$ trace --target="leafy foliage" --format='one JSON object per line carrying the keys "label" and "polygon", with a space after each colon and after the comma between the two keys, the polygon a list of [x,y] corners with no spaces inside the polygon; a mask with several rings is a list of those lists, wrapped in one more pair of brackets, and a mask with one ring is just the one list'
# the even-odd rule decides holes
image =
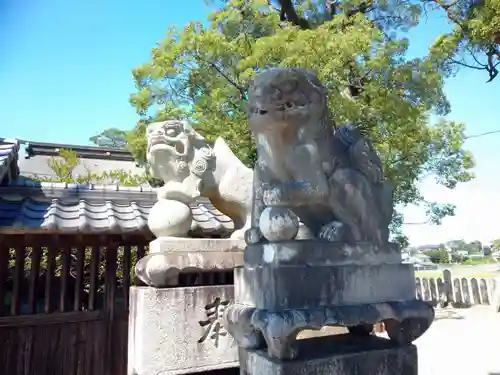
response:
{"label": "leafy foliage", "polygon": [[74,182],[83,184],[88,183],[95,183],[118,184],[125,186],[138,186],[150,180],[147,173],[143,175],[135,174],[122,169],[109,171],[105,171],[101,173],[96,173],[86,169],[85,175],[73,176],[73,171],[81,162],[76,153],[71,150],[63,149],[59,151],[59,157],[53,157],[48,160],[48,164],[56,175],[55,179],[51,177],[36,177],[36,180],[48,182],[65,182],[72,183]]}
{"label": "leafy foliage", "polygon": [[428,256],[429,256],[430,260],[434,263],[442,264],[449,263],[449,256],[447,251],[443,248],[439,248],[439,249],[425,251],[424,254]]}
{"label": "leafy foliage", "polygon": [[500,251],[500,239],[495,239],[494,241],[493,239],[492,245],[492,249],[496,251]]}
{"label": "leafy foliage", "polygon": [[[208,25],[192,21],[182,29],[170,28],[164,40],[152,50],[151,60],[133,71],[137,91],[130,99],[141,118],[135,130],[126,138],[136,157],[145,162],[145,127],[149,121],[171,118],[182,118],[191,122],[210,142],[221,135],[244,163],[251,167],[255,159],[255,149],[246,125],[246,87],[250,78],[262,69],[279,66],[308,68],[314,70],[329,90],[330,115],[335,125],[349,121],[357,125],[364,134],[371,137],[383,160],[387,177],[396,186],[395,203],[399,207],[411,204],[425,205],[431,222],[439,223],[442,218],[453,213],[454,207],[426,201],[419,191],[417,183],[429,175],[445,186],[453,189],[457,183],[471,180],[472,155],[463,148],[464,124],[442,120],[432,125],[428,117],[432,113],[445,116],[450,108],[443,91],[443,80],[446,74],[445,63],[450,56],[447,49],[436,44],[432,53],[423,58],[408,58],[406,54],[409,44],[403,33],[418,23],[422,5],[401,0],[364,2],[356,0],[336,2],[298,0],[294,1],[232,0],[219,2],[216,9],[208,18]],[[401,232],[401,215],[396,213],[391,228],[395,237],[404,245],[405,239]]]}
{"label": "leafy foliage", "polygon": [[430,9],[440,9],[454,26],[451,32],[440,36],[435,42],[431,49],[431,54],[439,61],[443,63],[443,67],[450,73],[455,72],[457,67],[466,67],[486,71],[488,75],[488,82],[492,81],[498,74],[497,68],[500,63],[500,0],[423,0],[424,6]]}
{"label": "leafy foliage", "polygon": [[125,148],[127,144],[126,139],[126,132],[122,130],[115,128],[109,128],[94,136],[88,139],[93,143],[100,147],[121,149]]}

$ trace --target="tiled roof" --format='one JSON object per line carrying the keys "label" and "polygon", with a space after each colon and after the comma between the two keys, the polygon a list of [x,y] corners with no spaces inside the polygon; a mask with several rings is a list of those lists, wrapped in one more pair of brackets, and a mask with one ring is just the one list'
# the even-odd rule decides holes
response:
{"label": "tiled roof", "polygon": [[191,229],[191,235],[208,236],[206,235],[223,236],[229,236],[234,230],[234,224],[230,218],[217,210],[209,200],[204,198],[201,198],[196,200],[190,205],[193,217],[193,223]]}
{"label": "tiled roof", "polygon": [[55,231],[59,232],[90,233],[102,232],[113,233],[141,232],[147,230],[147,216],[153,204],[138,204],[134,202],[127,204],[119,204],[112,201],[90,202],[84,199],[77,201],[69,201],[62,199],[40,200],[27,197],[11,200],[0,198],[0,231],[15,232],[21,231],[26,232],[50,232]]}
{"label": "tiled roof", "polygon": [[0,187],[0,196],[15,195],[21,193],[23,196],[49,198],[59,198],[68,199],[72,198],[81,199],[96,199],[126,201],[134,200],[137,201],[156,201],[156,191],[151,187],[146,185],[140,186],[130,186],[95,184],[87,184],[56,182],[42,182],[28,178],[21,177]]}
{"label": "tiled roof", "polygon": [[[21,158],[18,162],[19,142],[0,139],[0,233],[30,233],[45,232],[93,234],[98,233],[116,233],[149,232],[147,221],[151,209],[157,199],[155,189],[148,185],[132,187],[113,185],[43,182],[30,179],[36,175],[43,177],[55,176],[48,163],[49,153],[57,154],[55,147],[69,147],[65,145],[35,143],[31,144],[33,156],[28,159]],[[190,235],[198,237],[227,237],[235,229],[232,220],[216,209],[208,199],[201,198],[192,202],[191,207],[193,219]],[[96,153],[104,154],[108,150],[83,146],[71,146],[79,151],[85,166],[84,171],[90,170],[95,173],[105,170],[125,169],[135,173],[141,171],[124,150],[111,150],[105,158],[93,159]],[[78,166],[74,171],[75,175],[79,173]]]}
{"label": "tiled roof", "polygon": [[[12,163],[16,162],[18,153],[19,144],[14,141],[10,142],[4,141],[0,138],[0,184],[6,178],[17,178],[18,169],[16,165],[12,167]],[[12,171],[15,171],[14,175],[10,175]]]}
{"label": "tiled roof", "polygon": [[[31,187],[26,181],[23,185],[13,183],[8,186],[0,187],[0,233],[28,233],[47,232],[93,234],[98,233],[117,233],[148,232],[147,221],[149,213],[156,200],[156,194],[150,187],[148,192],[142,187],[126,187],[87,185],[56,183],[33,183]],[[216,209],[207,199],[202,198],[190,204],[193,216],[191,235],[200,236],[228,236],[234,229],[233,221]]]}

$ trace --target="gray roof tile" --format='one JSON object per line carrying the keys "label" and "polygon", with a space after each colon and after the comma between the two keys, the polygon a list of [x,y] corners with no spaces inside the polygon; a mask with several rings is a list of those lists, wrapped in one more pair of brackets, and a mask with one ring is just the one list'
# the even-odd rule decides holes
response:
{"label": "gray roof tile", "polygon": [[[142,192],[141,196],[146,193],[152,199],[139,201],[127,198],[127,191],[120,186],[113,199],[107,199],[102,195],[103,191],[93,187],[83,199],[77,195],[63,195],[59,197],[41,194],[35,197],[28,194],[23,194],[23,191],[30,191],[29,187],[24,188],[18,187],[15,194],[1,194],[8,187],[0,187],[0,233],[29,233],[46,232],[91,234],[98,233],[120,233],[143,232],[149,231],[147,224],[148,215],[156,200],[154,192]],[[201,198],[192,202],[190,206],[193,214],[193,221],[191,229],[191,235],[202,236],[227,236],[235,229],[232,221],[213,206],[210,201],[205,198]],[[63,191],[86,190],[83,186],[59,186],[53,188]],[[116,200],[117,193],[123,195],[124,199]]]}

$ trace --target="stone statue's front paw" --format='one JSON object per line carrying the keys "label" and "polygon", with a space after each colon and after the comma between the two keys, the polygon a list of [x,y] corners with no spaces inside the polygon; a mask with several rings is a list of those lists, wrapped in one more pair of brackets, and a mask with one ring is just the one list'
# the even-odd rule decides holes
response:
{"label": "stone statue's front paw", "polygon": [[269,206],[273,206],[280,205],[282,202],[282,198],[281,189],[277,188],[278,187],[274,187],[272,188],[268,188],[264,190],[262,198],[263,200],[264,205]]}
{"label": "stone statue's front paw", "polygon": [[163,199],[172,200],[176,200],[188,204],[196,197],[200,194],[196,189],[189,185],[178,182],[172,181],[167,183],[162,187],[160,188],[158,196]]}
{"label": "stone statue's front paw", "polygon": [[240,240],[244,240],[246,235],[247,229],[241,228],[243,229],[239,229],[233,232],[230,237],[231,239]]}
{"label": "stone statue's front paw", "polygon": [[344,240],[345,236],[345,227],[343,223],[336,221],[327,224],[322,227],[319,233],[319,238],[326,240],[330,242],[340,242]]}
{"label": "stone statue's front paw", "polygon": [[257,227],[252,227],[245,231],[244,238],[247,245],[255,244],[261,242],[263,238],[263,236],[259,228]]}

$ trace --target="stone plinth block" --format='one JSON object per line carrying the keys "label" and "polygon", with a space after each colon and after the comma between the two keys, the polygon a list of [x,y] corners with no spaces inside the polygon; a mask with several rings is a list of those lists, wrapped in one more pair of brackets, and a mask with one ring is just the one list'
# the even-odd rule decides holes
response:
{"label": "stone plinth block", "polygon": [[326,265],[368,265],[401,263],[402,259],[400,250],[396,245],[389,243],[382,245],[378,245],[364,242],[353,244],[323,241],[315,239],[306,239],[297,241],[285,241],[270,243],[251,244],[246,247],[245,252],[245,265],[248,267],[276,265],[274,266],[297,265],[305,265],[309,266]]}
{"label": "stone plinth block", "polygon": [[406,346],[398,346],[387,340],[375,337],[369,337],[362,339],[349,335],[341,335],[339,336],[329,336],[304,340],[300,340],[301,356],[293,360],[285,361],[279,361],[269,357],[265,351],[251,351],[240,348],[240,375],[351,375],[418,375],[418,363],[417,350],[414,345]]}
{"label": "stone plinth block", "polygon": [[128,375],[163,375],[184,374],[238,366],[237,345],[224,326],[221,318],[224,311],[233,297],[233,286],[213,286],[160,289],[149,287],[131,287],[130,295]]}
{"label": "stone plinth block", "polygon": [[284,309],[300,309],[315,308],[323,306],[335,306],[373,303],[404,300],[413,300],[415,296],[415,282],[413,264],[401,264],[353,265],[328,265],[318,266],[294,265],[276,266],[272,264],[253,267],[241,267],[235,268],[235,290],[236,302],[271,311],[280,311]]}
{"label": "stone plinth block", "polygon": [[209,270],[231,270],[235,267],[243,264],[243,252],[245,245],[244,240],[220,239],[196,239],[182,238],[165,237],[156,239],[150,243],[150,253],[138,261],[135,270],[138,277],[147,285],[159,288],[178,285],[178,280],[180,272],[184,271]]}

